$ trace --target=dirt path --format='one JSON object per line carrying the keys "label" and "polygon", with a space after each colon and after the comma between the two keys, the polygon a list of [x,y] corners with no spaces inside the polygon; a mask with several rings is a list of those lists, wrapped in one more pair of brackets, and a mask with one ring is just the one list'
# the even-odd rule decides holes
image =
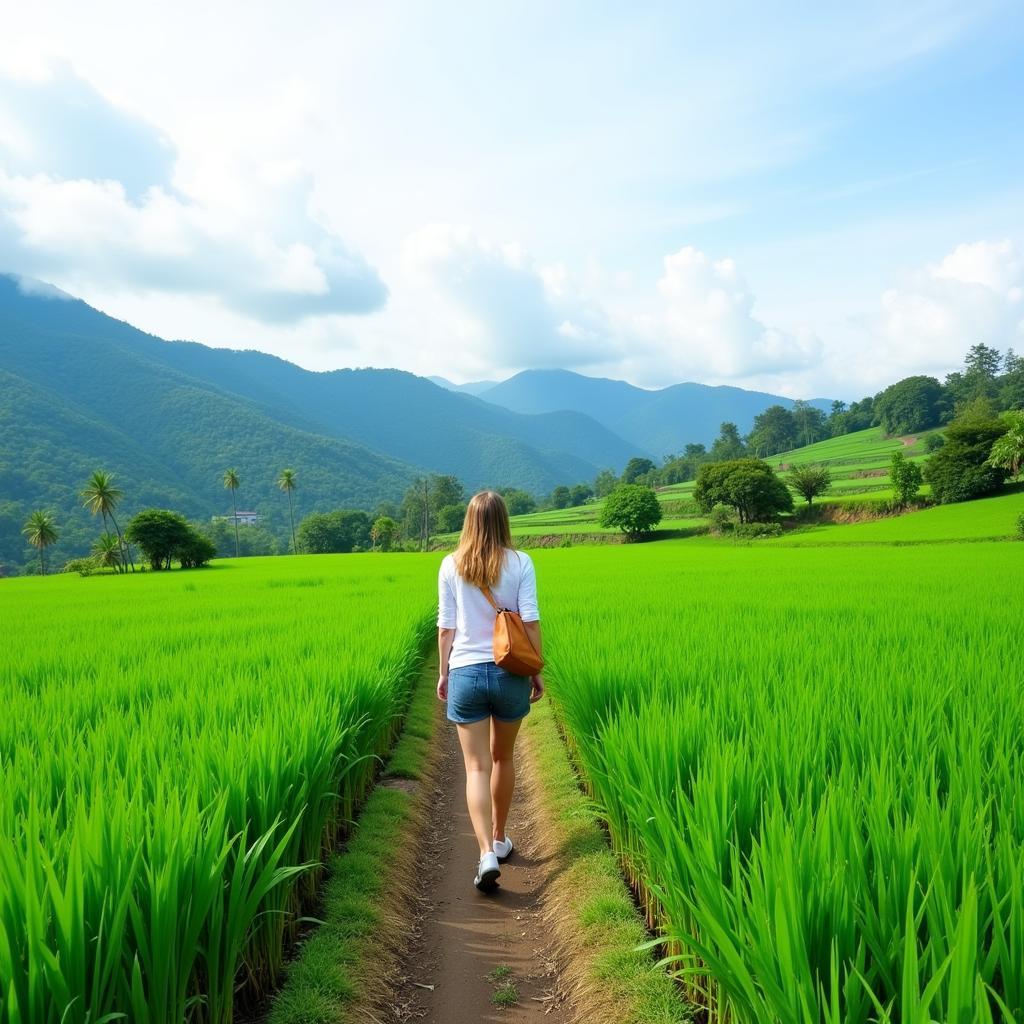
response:
{"label": "dirt path", "polygon": [[[465,774],[453,726],[445,720],[439,730],[443,749],[429,832],[421,850],[421,901],[417,925],[396,988],[390,1024],[425,1022],[456,1024],[539,1021],[569,1024],[577,1018],[558,985],[557,965],[541,915],[541,897],[550,879],[546,864],[531,846],[531,808],[525,786],[518,786],[509,827],[517,848],[503,867],[499,891],[486,897],[471,885],[479,852],[464,800]],[[518,999],[512,1006],[497,1005],[495,997],[507,985],[513,985]]]}

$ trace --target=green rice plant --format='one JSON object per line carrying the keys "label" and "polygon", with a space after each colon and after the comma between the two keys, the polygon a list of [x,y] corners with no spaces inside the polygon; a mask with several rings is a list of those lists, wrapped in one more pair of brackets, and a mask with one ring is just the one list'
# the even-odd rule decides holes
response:
{"label": "green rice plant", "polygon": [[1024,1022],[1024,702],[1019,685],[1020,581],[1024,553],[1013,543],[853,549],[712,548],[690,544],[557,552],[537,554],[544,591],[550,690],[571,747],[608,824],[612,842],[659,935],[668,963],[714,1021],[850,1024],[873,1021]]}
{"label": "green rice plant", "polygon": [[372,555],[228,561],[183,580],[170,574],[14,580],[0,588],[0,613],[8,642],[0,659],[0,686],[5,714],[0,718],[0,1022],[7,1024],[94,1024],[120,1019],[145,1024],[230,1021],[237,999],[252,1001],[273,985],[326,853],[338,844],[397,729],[432,626],[434,559],[415,556],[389,561],[387,576]]}

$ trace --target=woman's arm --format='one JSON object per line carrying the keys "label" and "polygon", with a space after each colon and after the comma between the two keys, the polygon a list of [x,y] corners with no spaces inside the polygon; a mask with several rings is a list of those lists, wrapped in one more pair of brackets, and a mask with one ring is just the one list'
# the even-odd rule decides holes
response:
{"label": "woman's arm", "polygon": [[[526,633],[535,650],[542,656],[542,645],[540,621],[523,622]],[[544,693],[544,683],[542,675],[538,674],[531,677],[531,688],[530,703],[540,700]]]}
{"label": "woman's arm", "polygon": [[539,620],[534,621],[522,622],[530,641],[537,653],[542,656],[541,625]]}
{"label": "woman's arm", "polygon": [[438,699],[443,701],[447,699],[447,694],[449,670],[449,660],[456,632],[454,628],[447,628],[439,627],[438,632],[439,672],[439,678],[437,686],[437,693]]}

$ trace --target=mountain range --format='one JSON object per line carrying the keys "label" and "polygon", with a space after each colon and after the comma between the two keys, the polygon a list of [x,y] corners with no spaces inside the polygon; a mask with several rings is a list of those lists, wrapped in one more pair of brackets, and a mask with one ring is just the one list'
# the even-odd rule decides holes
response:
{"label": "mountain range", "polygon": [[748,430],[756,412],[782,399],[770,395],[689,384],[649,392],[620,381],[598,380],[565,371],[527,371],[503,382],[482,381],[459,388],[389,368],[312,372],[266,353],[212,348],[194,342],[166,341],[112,318],[50,286],[0,274],[0,564],[23,564],[29,554],[19,530],[31,508],[52,507],[65,530],[53,563],[80,550],[98,531],[76,497],[85,479],[97,467],[113,472],[125,494],[125,514],[150,505],[172,507],[201,520],[231,508],[220,481],[224,468],[235,466],[241,475],[240,506],[255,507],[280,527],[285,505],[274,483],[281,467],[297,470],[299,514],[345,506],[371,509],[381,501],[397,501],[412,479],[425,472],[452,473],[468,487],[517,486],[542,495],[558,484],[591,480],[602,467],[619,470],[632,455],[657,457],[690,441],[710,441],[725,418]]}

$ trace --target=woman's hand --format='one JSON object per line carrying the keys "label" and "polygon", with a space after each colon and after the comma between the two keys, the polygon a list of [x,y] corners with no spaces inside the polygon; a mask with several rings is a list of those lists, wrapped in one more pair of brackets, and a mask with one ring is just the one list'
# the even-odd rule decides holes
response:
{"label": "woman's hand", "polygon": [[448,692],[448,674],[440,674],[436,690],[438,699],[441,701],[446,701]]}
{"label": "woman's hand", "polygon": [[530,703],[534,703],[540,700],[544,694],[545,690],[544,683],[542,675],[538,674],[530,677],[531,686]]}

